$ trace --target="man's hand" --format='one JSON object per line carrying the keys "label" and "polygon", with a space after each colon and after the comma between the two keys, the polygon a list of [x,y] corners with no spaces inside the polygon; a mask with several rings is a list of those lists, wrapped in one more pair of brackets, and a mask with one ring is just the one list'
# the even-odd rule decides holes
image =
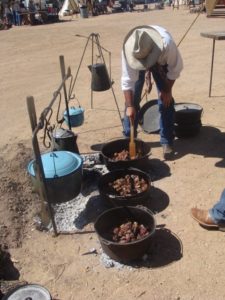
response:
{"label": "man's hand", "polygon": [[159,95],[161,100],[162,100],[163,104],[165,107],[169,107],[173,100],[172,92],[172,88],[174,84],[175,80],[166,79],[165,86],[166,84],[166,89],[165,91],[161,91]]}
{"label": "man's hand", "polygon": [[136,111],[134,107],[132,106],[130,106],[126,108],[126,113],[127,117],[128,117],[133,120],[135,119]]}
{"label": "man's hand", "polygon": [[163,104],[165,107],[169,107],[173,100],[172,93],[171,91],[167,92],[161,91],[159,95],[161,100],[162,100]]}
{"label": "man's hand", "polygon": [[127,117],[128,117],[134,120],[136,113],[135,106],[134,108],[133,101],[133,91],[131,90],[125,90],[124,93],[125,100],[126,106],[126,113]]}

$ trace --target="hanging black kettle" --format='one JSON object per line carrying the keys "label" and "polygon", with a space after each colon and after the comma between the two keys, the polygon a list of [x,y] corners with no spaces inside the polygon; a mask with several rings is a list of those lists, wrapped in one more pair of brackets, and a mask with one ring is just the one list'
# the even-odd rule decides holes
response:
{"label": "hanging black kettle", "polygon": [[72,131],[62,128],[57,128],[57,129],[53,131],[53,136],[52,134],[53,140],[53,146],[54,150],[68,151],[79,154],[79,150],[77,144],[77,135],[72,132]]}
{"label": "hanging black kettle", "polygon": [[103,91],[108,90],[111,86],[111,81],[108,74],[106,67],[106,65],[102,63],[95,63],[97,64],[89,65],[88,67],[92,74],[91,89],[94,91]]}

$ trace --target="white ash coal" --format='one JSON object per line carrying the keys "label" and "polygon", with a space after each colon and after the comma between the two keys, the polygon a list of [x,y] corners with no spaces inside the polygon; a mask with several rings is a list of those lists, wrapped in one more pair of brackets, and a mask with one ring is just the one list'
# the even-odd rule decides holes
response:
{"label": "white ash coal", "polygon": [[78,196],[71,200],[64,203],[57,204],[53,205],[54,212],[55,216],[55,222],[57,227],[57,231],[67,233],[83,229],[86,225],[95,221],[96,217],[106,209],[100,198],[97,185],[99,177],[104,174],[108,172],[107,168],[101,163],[98,152],[97,154],[85,154],[81,155],[83,159],[83,167],[84,171],[83,178],[83,183],[81,192]]}
{"label": "white ash coal", "polygon": [[111,268],[116,267],[114,268],[120,269],[125,268],[129,270],[132,270],[132,267],[131,266],[120,263],[112,259],[106,254],[103,251],[100,255],[100,260],[101,264],[107,268]]}
{"label": "white ash coal", "polygon": [[[77,230],[82,230],[87,224],[94,223],[98,215],[100,215],[103,211],[107,209],[102,201],[98,191],[98,179],[103,175],[109,172],[105,165],[102,162],[99,153],[92,153],[90,154],[82,154],[81,156],[83,159],[83,168],[84,172],[82,189],[79,195],[73,199],[64,203],[53,204],[53,206],[55,221],[58,232],[69,233],[73,232]],[[49,230],[49,228],[43,227],[40,220],[35,221],[37,229],[38,228]],[[52,225],[50,230],[53,230]]]}
{"label": "white ash coal", "polygon": [[148,254],[144,254],[142,258],[140,260],[133,262],[128,263],[130,264],[124,264],[121,262],[116,261],[111,258],[105,253],[103,251],[101,247],[100,256],[100,262],[103,266],[107,268],[111,268],[124,269],[131,270],[143,267],[149,267],[151,262],[150,256]]}

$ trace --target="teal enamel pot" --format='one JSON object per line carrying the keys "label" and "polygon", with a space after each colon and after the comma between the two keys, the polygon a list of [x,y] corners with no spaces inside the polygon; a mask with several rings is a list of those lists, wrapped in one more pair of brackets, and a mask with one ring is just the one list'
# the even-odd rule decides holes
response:
{"label": "teal enamel pot", "polygon": [[[59,203],[68,201],[76,197],[80,193],[82,184],[83,161],[80,155],[67,151],[55,151],[42,154],[41,157],[42,162],[46,181],[46,185],[48,197],[51,203]],[[34,186],[35,191],[39,192],[40,186],[40,181],[36,174],[36,163],[33,159],[28,165],[28,172],[31,177],[32,182]]]}
{"label": "teal enamel pot", "polygon": [[68,117],[67,111],[64,111],[64,119],[67,125],[69,126],[69,121],[67,120],[70,118],[71,127],[78,127],[82,125],[84,121],[84,109],[81,107],[74,107],[74,106],[69,108],[69,118]]}

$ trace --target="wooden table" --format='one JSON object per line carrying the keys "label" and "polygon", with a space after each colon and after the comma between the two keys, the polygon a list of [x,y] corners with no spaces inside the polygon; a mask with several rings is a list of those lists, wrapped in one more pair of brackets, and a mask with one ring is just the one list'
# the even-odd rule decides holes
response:
{"label": "wooden table", "polygon": [[225,40],[225,31],[216,31],[214,32],[205,32],[201,33],[201,36],[204,37],[213,39],[212,57],[211,62],[211,71],[210,75],[209,92],[209,97],[211,97],[212,78],[213,74],[214,55],[215,49],[215,41],[218,40]]}

